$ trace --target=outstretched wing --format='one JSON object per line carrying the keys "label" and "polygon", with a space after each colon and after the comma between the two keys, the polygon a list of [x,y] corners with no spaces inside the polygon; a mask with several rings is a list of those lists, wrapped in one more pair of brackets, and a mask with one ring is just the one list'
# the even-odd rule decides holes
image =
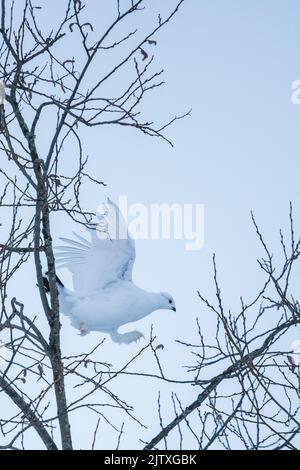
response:
{"label": "outstretched wing", "polygon": [[58,267],[66,267],[73,273],[73,279],[74,291],[80,295],[84,295],[96,289],[103,289],[108,283],[120,280],[132,280],[132,270],[135,258],[135,243],[128,233],[127,227],[123,217],[118,208],[113,202],[108,199],[106,204],[103,205],[103,211],[99,216],[99,221],[96,230],[91,230],[91,242],[73,232],[75,239],[60,238],[66,245],[56,247],[56,258],[58,263]]}

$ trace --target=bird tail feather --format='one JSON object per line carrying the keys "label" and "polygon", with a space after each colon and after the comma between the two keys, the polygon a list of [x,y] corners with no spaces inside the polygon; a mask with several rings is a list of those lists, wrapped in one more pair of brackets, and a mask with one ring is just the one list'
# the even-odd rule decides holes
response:
{"label": "bird tail feather", "polygon": [[[43,276],[43,280],[44,288],[47,294],[48,293],[50,292],[50,288],[48,276],[48,271],[47,273],[46,271],[45,276]],[[61,290],[64,289],[64,285],[58,276],[56,274],[56,282],[58,290],[58,293],[61,293]]]}
{"label": "bird tail feather", "polygon": [[[56,284],[59,297],[59,305],[61,313],[69,317],[72,317],[72,313],[73,301],[72,293],[66,288],[58,276],[56,276]],[[49,280],[48,277],[48,273],[46,272],[44,277],[43,275],[43,280],[44,288],[46,293],[49,294],[50,290]]]}

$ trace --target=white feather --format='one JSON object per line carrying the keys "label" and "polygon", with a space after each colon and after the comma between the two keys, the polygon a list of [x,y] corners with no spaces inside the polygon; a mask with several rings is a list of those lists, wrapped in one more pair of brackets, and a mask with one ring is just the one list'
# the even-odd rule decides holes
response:
{"label": "white feather", "polygon": [[63,287],[58,284],[60,306],[63,313],[70,317],[72,325],[80,330],[82,335],[92,331],[100,331],[109,333],[114,341],[121,343],[129,343],[137,340],[144,335],[136,331],[123,334],[117,332],[118,328],[127,323],[137,321],[159,308],[170,309],[175,309],[174,301],[169,294],[159,294],[147,292],[136,286],[132,281],[132,271],[135,258],[135,244],[133,239],[129,236],[125,221],[116,205],[109,198],[99,219],[99,224],[96,230],[90,230],[91,242],[74,232],[76,239],[60,238],[66,245],[56,247],[56,258],[59,267],[67,267],[73,275],[73,292]]}

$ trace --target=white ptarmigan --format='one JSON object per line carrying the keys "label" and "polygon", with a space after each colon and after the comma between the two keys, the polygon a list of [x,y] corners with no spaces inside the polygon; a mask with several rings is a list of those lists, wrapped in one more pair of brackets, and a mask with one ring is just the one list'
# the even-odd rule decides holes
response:
{"label": "white ptarmigan", "polygon": [[[96,230],[91,230],[91,242],[74,233],[76,240],[61,238],[67,245],[57,247],[57,257],[59,267],[67,267],[73,275],[73,292],[68,289],[57,279],[60,309],[62,313],[70,317],[71,323],[74,327],[80,330],[82,336],[92,331],[99,331],[109,334],[114,342],[127,344],[140,339],[143,335],[138,331],[127,332],[122,334],[118,333],[118,328],[125,324],[139,320],[159,309],[166,309],[176,311],[174,300],[169,293],[150,293],[136,286],[132,281],[132,271],[135,258],[135,243],[128,233],[127,227],[118,207],[109,198],[105,206],[105,211],[99,218],[99,224]],[[44,277],[45,289],[49,288],[48,279]]]}

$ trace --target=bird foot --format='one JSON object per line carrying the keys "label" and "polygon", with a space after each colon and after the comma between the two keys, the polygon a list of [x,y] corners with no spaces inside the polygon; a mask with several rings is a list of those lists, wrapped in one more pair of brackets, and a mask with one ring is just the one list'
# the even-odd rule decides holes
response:
{"label": "bird foot", "polygon": [[82,322],[83,323],[80,323],[79,327],[79,331],[80,331],[79,335],[82,337],[88,334],[90,331],[86,325]]}
{"label": "bird foot", "polygon": [[141,338],[145,338],[143,334],[136,330],[129,332],[128,332],[121,334],[116,331],[117,330],[112,330],[110,333],[112,340],[120,344],[130,344],[130,343],[139,341]]}
{"label": "bird foot", "polygon": [[131,334],[131,342],[137,342],[141,340],[141,339],[145,337],[144,336],[141,332],[137,331],[132,331]]}

